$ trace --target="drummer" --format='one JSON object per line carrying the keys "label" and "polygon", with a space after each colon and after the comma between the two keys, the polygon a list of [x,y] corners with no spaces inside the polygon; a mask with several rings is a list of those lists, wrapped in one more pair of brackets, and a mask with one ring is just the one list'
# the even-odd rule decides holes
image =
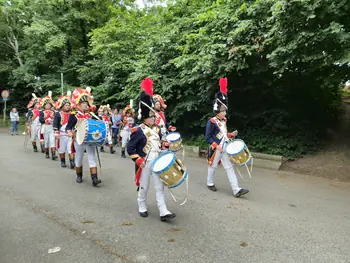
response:
{"label": "drummer", "polygon": [[237,131],[228,134],[226,125],[227,119],[225,118],[228,107],[227,86],[227,78],[221,78],[219,82],[220,86],[220,92],[217,92],[215,97],[214,104],[214,111],[217,116],[210,118],[206,126],[206,140],[209,145],[210,143],[208,154],[208,160],[209,168],[208,166],[207,187],[212,191],[217,191],[214,182],[215,168],[216,170],[220,160],[225,170],[235,197],[239,197],[249,192],[249,189],[240,188],[238,185],[237,177],[234,171],[232,163],[228,155],[224,150],[226,145],[230,138],[237,136]]}
{"label": "drummer", "polygon": [[172,126],[169,122],[167,122],[164,111],[167,107],[167,106],[162,98],[159,94],[155,94],[153,97],[154,103],[154,107],[156,111],[156,125],[157,125],[161,128],[162,138],[164,141],[165,139],[166,133],[169,131],[173,132],[176,131],[176,127]]}
{"label": "drummer", "polygon": [[127,151],[131,158],[135,162],[136,178],[136,184],[138,187],[138,195],[137,202],[138,200],[139,213],[141,217],[148,217],[148,212],[146,203],[150,180],[151,176],[155,185],[157,204],[159,209],[161,221],[167,221],[175,218],[175,214],[168,211],[165,201],[164,194],[164,185],[160,180],[159,176],[152,172],[151,164],[157,158],[161,149],[160,128],[155,125],[155,112],[153,108],[154,103],[152,98],[153,92],[153,81],[147,78],[141,82],[141,86],[144,91],[141,94],[138,113],[138,119],[144,122],[141,125],[132,129],[130,141],[127,146]]}
{"label": "drummer", "polygon": [[[68,123],[66,129],[68,136],[73,136],[75,127],[79,120],[87,119],[91,119],[92,116],[90,112],[92,112],[97,108],[93,103],[93,98],[91,94],[91,88],[87,87],[86,89],[82,89],[78,88],[73,91],[72,98],[72,108],[74,108],[78,111],[72,113],[69,118]],[[79,145],[74,138],[74,148],[76,152],[75,161],[75,166],[77,176],[76,181],[78,183],[83,183],[83,167],[82,167],[84,155],[84,150],[87,150],[88,160],[92,182],[93,186],[96,186],[102,182],[98,177],[97,172],[97,164],[95,156],[95,146],[91,145]]]}

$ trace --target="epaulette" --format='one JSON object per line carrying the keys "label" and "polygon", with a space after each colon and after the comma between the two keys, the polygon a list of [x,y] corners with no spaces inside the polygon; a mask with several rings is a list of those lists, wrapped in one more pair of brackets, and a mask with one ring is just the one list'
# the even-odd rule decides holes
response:
{"label": "epaulette", "polygon": [[216,122],[215,118],[213,117],[209,119],[211,120],[210,121],[215,124]]}
{"label": "epaulette", "polygon": [[131,134],[135,132],[139,129],[139,125],[138,127],[131,128]]}
{"label": "epaulette", "polygon": [[71,115],[76,115],[78,113],[75,111],[71,111]]}

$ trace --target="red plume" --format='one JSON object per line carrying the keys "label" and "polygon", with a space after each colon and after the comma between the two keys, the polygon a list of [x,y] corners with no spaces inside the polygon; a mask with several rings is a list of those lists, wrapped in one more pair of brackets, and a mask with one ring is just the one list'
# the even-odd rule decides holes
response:
{"label": "red plume", "polygon": [[153,95],[153,81],[149,78],[148,77],[144,79],[141,83],[141,87],[146,93],[152,97]]}
{"label": "red plume", "polygon": [[220,92],[225,93],[223,94],[227,95],[227,87],[228,83],[227,78],[220,78],[219,83],[220,88]]}

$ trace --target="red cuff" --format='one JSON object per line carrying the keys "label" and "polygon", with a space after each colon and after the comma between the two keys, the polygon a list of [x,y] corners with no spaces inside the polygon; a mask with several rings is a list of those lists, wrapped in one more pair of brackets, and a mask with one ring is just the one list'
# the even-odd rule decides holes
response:
{"label": "red cuff", "polygon": [[136,160],[136,163],[135,161],[136,165],[140,167],[141,165],[144,161],[144,159],[140,157]]}
{"label": "red cuff", "polygon": [[55,134],[60,134],[60,132],[59,131],[55,131]]}
{"label": "red cuff", "polygon": [[170,144],[168,142],[164,141],[162,144],[162,148],[169,148]]}
{"label": "red cuff", "polygon": [[234,133],[228,133],[228,138],[230,139],[234,137],[233,134]]}
{"label": "red cuff", "polygon": [[176,127],[172,126],[169,126],[169,130],[172,131],[176,131]]}
{"label": "red cuff", "polygon": [[216,149],[217,145],[218,146],[216,142],[213,142],[211,145],[212,148],[215,149]]}

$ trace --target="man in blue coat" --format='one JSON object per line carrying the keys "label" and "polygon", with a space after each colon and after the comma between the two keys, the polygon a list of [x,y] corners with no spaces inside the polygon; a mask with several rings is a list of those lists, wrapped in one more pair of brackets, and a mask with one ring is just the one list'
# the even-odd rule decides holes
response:
{"label": "man in blue coat", "polygon": [[215,170],[220,162],[221,162],[225,170],[232,189],[235,197],[239,197],[249,192],[249,189],[240,188],[238,185],[237,177],[234,171],[232,163],[228,155],[225,151],[225,148],[230,138],[237,136],[237,131],[230,133],[227,132],[227,127],[226,125],[227,119],[225,118],[228,107],[227,86],[227,78],[221,78],[219,82],[220,86],[220,92],[216,93],[214,104],[214,111],[217,116],[210,118],[206,126],[206,140],[209,145],[208,158],[208,162],[209,166],[208,169],[207,184],[208,188],[212,191],[217,191],[214,182]]}

